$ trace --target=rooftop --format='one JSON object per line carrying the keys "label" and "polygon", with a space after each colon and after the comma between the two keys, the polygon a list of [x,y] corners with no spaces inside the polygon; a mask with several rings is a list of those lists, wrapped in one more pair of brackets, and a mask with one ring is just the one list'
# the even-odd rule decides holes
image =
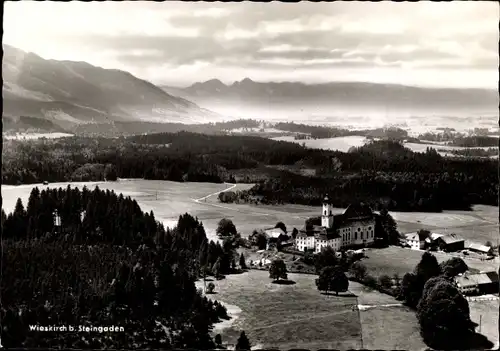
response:
{"label": "rooftop", "polygon": [[498,276],[497,272],[492,271],[490,272],[475,274],[468,274],[466,273],[461,276],[456,277],[455,280],[459,287],[467,287],[479,285],[490,284],[494,283],[498,284],[499,280],[499,276]]}
{"label": "rooftop", "polygon": [[465,240],[459,237],[455,234],[448,234],[450,235],[445,235],[438,238],[442,240],[447,244],[450,244],[458,242],[462,242]]}
{"label": "rooftop", "polygon": [[483,245],[476,243],[471,243],[468,247],[468,249],[470,249],[486,253],[490,252],[492,248],[489,246]]}

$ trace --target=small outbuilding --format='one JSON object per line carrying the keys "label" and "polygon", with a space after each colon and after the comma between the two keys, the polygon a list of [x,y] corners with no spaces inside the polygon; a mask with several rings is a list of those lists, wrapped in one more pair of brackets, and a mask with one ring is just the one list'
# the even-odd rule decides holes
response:
{"label": "small outbuilding", "polygon": [[476,243],[472,243],[468,245],[468,250],[479,253],[487,255],[491,255],[493,254],[493,250],[492,247]]}

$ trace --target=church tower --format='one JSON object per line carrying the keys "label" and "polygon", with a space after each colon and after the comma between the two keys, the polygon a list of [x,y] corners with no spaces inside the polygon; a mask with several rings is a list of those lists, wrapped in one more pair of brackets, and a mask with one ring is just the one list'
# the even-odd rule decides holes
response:
{"label": "church tower", "polygon": [[333,218],[332,207],[329,200],[328,195],[326,195],[323,201],[322,212],[322,226],[329,228],[333,227]]}

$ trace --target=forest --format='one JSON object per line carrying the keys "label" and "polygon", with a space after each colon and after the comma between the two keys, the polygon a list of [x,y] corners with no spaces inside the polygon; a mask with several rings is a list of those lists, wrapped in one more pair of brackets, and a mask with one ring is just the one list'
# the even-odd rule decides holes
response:
{"label": "forest", "polygon": [[[258,172],[262,175],[257,185],[242,197],[259,195],[267,203],[282,202],[319,205],[325,193],[329,193],[336,207],[343,207],[355,200],[367,202],[375,208],[385,207],[390,210],[415,211],[467,210],[474,204],[498,205],[497,161],[490,159],[441,157],[434,149],[428,148],[425,153],[416,153],[406,148],[398,141],[384,140],[376,141],[345,152],[309,149],[297,144],[249,136],[210,135],[187,132],[177,132],[114,138],[99,138],[71,137],[54,140],[20,141],[4,141],[2,180],[4,184],[15,184],[79,180],[83,181],[112,180],[119,178],[140,178],[160,180],[209,182],[234,182],[237,174]],[[296,169],[313,170],[310,175],[297,174]],[[282,165],[280,170],[271,168]]]}
{"label": "forest", "polygon": [[[229,318],[225,307],[203,295],[195,286],[195,280],[211,272],[210,268],[217,262],[221,273],[227,273],[234,256],[233,243],[217,244],[207,241],[203,224],[188,214],[180,216],[176,228],[165,230],[162,224],[156,221],[153,213],[143,213],[135,200],[109,191],[68,188],[41,190],[33,188],[26,209],[19,198],[14,212],[7,216],[2,209],[2,302],[1,311],[3,347],[42,348],[91,348],[95,349],[154,348],[211,349],[216,347],[209,333],[214,322]],[[115,327],[124,327],[124,332],[114,333],[56,332],[30,331],[30,326],[43,326],[60,325]]]}

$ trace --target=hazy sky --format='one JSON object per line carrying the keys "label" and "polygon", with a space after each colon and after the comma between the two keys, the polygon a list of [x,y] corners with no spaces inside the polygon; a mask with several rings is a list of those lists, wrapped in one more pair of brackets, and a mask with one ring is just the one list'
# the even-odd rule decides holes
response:
{"label": "hazy sky", "polygon": [[307,82],[344,81],[367,81],[427,86],[482,87],[498,89],[498,32],[499,8],[497,2],[399,3],[392,2],[376,3],[335,2],[331,3],[267,3],[95,2],[22,2],[5,2],[3,42],[49,59],[84,61],[107,68],[119,68],[155,83],[182,86],[217,77],[227,84],[248,77],[257,81],[300,81]]}

